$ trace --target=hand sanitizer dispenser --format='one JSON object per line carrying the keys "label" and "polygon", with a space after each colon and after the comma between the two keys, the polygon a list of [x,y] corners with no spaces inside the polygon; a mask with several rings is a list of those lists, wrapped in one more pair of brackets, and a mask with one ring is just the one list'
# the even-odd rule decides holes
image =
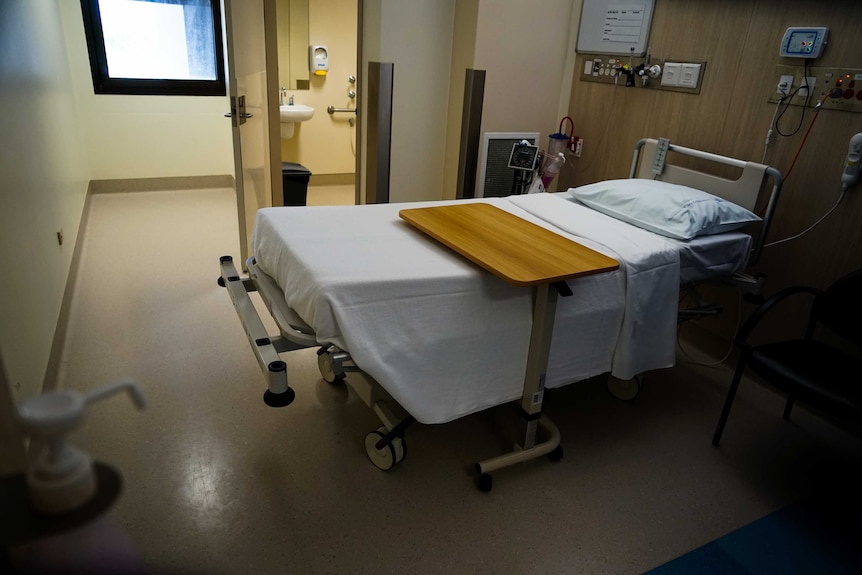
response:
{"label": "hand sanitizer dispenser", "polygon": [[311,45],[309,48],[309,68],[312,74],[318,76],[326,76],[328,69],[328,50],[326,46],[322,45]]}
{"label": "hand sanitizer dispenser", "polygon": [[66,438],[83,420],[87,406],[118,392],[127,391],[135,405],[142,410],[147,402],[136,382],[122,381],[105,386],[86,395],[73,390],[50,392],[26,400],[19,404],[17,418],[25,434],[31,438],[30,452],[26,480],[32,504],[39,511],[46,514],[64,514],[83,506],[95,496],[97,488],[93,460],[89,455],[67,443]]}

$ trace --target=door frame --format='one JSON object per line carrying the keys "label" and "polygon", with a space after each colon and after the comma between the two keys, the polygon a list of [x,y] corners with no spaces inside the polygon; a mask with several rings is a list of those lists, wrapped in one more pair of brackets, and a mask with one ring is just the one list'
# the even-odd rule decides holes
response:
{"label": "door frame", "polygon": [[362,204],[362,185],[365,172],[363,162],[363,142],[365,126],[363,105],[364,101],[363,92],[365,76],[363,66],[363,58],[364,0],[357,0],[357,29],[356,40],[357,44],[356,53],[356,69],[357,83],[356,98],[355,151],[355,197],[354,202],[356,206]]}

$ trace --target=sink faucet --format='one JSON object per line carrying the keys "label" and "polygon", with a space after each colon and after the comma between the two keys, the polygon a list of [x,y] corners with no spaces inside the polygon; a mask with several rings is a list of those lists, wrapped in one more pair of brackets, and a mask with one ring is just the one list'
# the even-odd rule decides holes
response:
{"label": "sink faucet", "polygon": [[[280,90],[279,97],[279,105],[284,105],[284,99],[287,94],[287,90],[283,85]],[[292,101],[292,97],[291,95],[291,99]]]}

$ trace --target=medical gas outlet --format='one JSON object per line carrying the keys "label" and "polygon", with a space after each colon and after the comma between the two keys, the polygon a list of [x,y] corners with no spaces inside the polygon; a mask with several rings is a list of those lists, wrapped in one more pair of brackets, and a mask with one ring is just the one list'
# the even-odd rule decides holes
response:
{"label": "medical gas outlet", "polygon": [[634,63],[628,58],[601,56],[583,55],[583,71],[580,77],[581,81],[596,82],[631,87],[637,86],[654,89],[696,94],[700,92],[706,62],[678,61],[668,61],[653,57],[651,62],[647,59],[634,59]]}

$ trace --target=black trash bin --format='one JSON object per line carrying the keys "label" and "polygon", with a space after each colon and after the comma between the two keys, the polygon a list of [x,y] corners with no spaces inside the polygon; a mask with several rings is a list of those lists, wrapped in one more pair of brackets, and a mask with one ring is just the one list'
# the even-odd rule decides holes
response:
{"label": "black trash bin", "polygon": [[283,201],[285,206],[302,206],[306,205],[307,199],[307,189],[311,173],[307,168],[298,163],[286,162],[282,162]]}

